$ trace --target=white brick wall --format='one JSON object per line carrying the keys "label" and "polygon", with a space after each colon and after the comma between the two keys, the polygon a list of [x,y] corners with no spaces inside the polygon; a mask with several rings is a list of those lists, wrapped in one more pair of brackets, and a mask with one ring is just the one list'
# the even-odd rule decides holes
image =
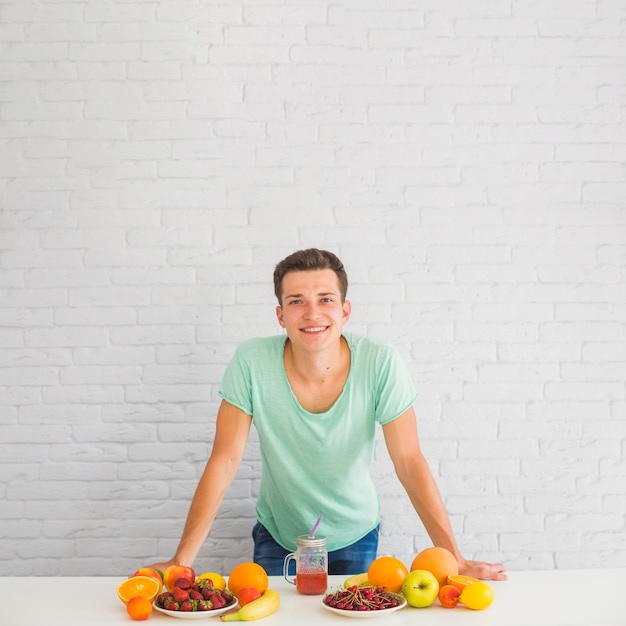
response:
{"label": "white brick wall", "polygon": [[[339,3],[308,0],[275,1],[0,1],[0,477],[0,574],[124,574],[141,564],[173,553],[192,493],[211,445],[219,380],[236,344],[244,338],[277,332],[271,281],[272,265],[292,250],[312,245],[332,248],[344,258],[352,280],[353,330],[386,337],[401,349],[421,394],[416,406],[424,445],[467,556],[503,560],[511,569],[617,566],[626,562],[626,234],[625,17],[623,3],[604,0],[365,1]],[[196,566],[224,571],[249,557],[260,457],[254,439]],[[393,474],[381,439],[374,467],[384,515],[381,551],[407,560],[428,541]]]}

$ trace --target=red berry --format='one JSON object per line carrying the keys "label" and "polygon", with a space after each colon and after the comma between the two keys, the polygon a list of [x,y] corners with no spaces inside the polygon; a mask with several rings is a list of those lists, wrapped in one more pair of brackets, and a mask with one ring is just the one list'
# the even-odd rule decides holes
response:
{"label": "red berry", "polygon": [[179,610],[181,611],[190,612],[193,610],[193,606],[190,600],[186,600],[180,605]]}
{"label": "red berry", "polygon": [[188,599],[189,598],[189,594],[190,592],[188,590],[177,587],[176,587],[172,593],[173,598],[177,602],[182,602]]}

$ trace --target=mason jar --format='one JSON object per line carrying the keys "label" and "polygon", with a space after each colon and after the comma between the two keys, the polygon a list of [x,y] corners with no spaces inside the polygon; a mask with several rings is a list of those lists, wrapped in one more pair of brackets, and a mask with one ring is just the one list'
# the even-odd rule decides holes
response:
{"label": "mason jar", "polygon": [[[305,595],[320,595],[326,592],[328,580],[328,556],[325,537],[319,536],[311,538],[307,535],[302,535],[297,538],[296,551],[288,554],[284,561],[284,577],[289,583],[294,584],[299,593]],[[291,561],[295,561],[295,579],[289,576],[289,567]]]}

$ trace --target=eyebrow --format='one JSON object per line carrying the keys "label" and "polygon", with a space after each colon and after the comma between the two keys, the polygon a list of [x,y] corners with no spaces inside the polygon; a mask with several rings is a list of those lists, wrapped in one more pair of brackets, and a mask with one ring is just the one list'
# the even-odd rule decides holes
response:
{"label": "eyebrow", "polygon": [[[320,292],[315,295],[320,296],[327,296],[331,295],[336,296],[338,295],[338,292],[330,291],[326,291],[324,292]],[[295,293],[293,294],[287,294],[283,296],[285,299],[290,298],[296,298],[303,297],[304,294],[299,293]]]}

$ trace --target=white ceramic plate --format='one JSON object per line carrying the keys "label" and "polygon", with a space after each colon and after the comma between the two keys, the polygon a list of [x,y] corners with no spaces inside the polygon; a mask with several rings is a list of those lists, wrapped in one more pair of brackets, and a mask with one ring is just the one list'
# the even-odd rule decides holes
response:
{"label": "white ceramic plate", "polygon": [[395,594],[393,594],[399,602],[397,606],[386,609],[378,610],[359,611],[340,609],[329,606],[322,600],[322,604],[327,610],[346,617],[359,618],[370,618],[387,615],[403,608],[407,605],[406,599],[402,596]]}
{"label": "white ceramic plate", "polygon": [[185,611],[175,611],[167,610],[156,605],[156,603],[153,604],[154,609],[166,615],[177,618],[188,619],[198,619],[215,617],[225,613],[238,606],[237,600],[233,598],[233,602],[223,608],[204,611],[187,612]]}

